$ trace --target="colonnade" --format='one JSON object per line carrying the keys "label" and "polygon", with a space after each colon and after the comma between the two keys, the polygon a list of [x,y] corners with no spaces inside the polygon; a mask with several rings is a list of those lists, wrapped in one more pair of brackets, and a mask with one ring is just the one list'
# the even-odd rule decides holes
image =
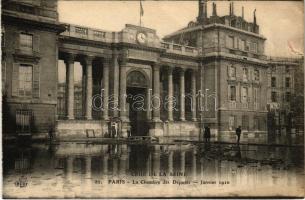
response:
{"label": "colonnade", "polygon": [[[119,56],[115,56],[112,58],[103,58],[103,80],[101,85],[103,86],[103,105],[102,120],[109,120],[109,82],[111,77],[109,70],[110,67],[119,67],[119,74],[112,74],[117,81],[119,76],[119,84],[113,84],[114,95],[118,95],[119,97],[114,96],[114,99],[119,100],[119,109],[120,117],[123,122],[128,120],[126,104],[127,82],[126,83],[127,77],[126,77],[128,58],[121,58],[119,63]],[[65,57],[66,71],[66,78],[67,88],[66,95],[67,119],[71,120],[74,119],[74,65],[77,55],[69,52]],[[92,90],[93,86],[92,69],[92,63],[95,58],[93,55],[84,55],[84,62],[86,71],[85,104],[85,117],[88,121],[92,119]],[[173,84],[173,76],[174,66],[167,66],[168,90],[168,121],[174,121],[173,114],[174,107],[173,106],[174,91]],[[180,121],[186,121],[185,112],[185,76],[186,68],[179,68],[180,96]],[[153,81],[152,88],[154,97],[161,97],[160,96],[160,77],[161,63],[155,62],[151,64],[153,75],[152,79]],[[196,70],[192,69],[191,82],[192,112],[192,121],[197,121],[196,110]],[[160,122],[160,106],[153,106],[152,111],[152,120],[155,122]],[[153,100],[154,105],[158,105],[158,99],[154,98]]]}

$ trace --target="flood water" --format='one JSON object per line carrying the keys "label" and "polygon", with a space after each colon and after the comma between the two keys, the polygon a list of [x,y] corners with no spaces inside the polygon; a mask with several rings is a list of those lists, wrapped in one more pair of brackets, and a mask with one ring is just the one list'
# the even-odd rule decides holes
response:
{"label": "flood water", "polygon": [[247,145],[201,144],[196,145],[189,143],[166,144],[162,145],[147,144],[143,145],[127,144],[101,144],[79,143],[62,143],[55,145],[38,143],[27,145],[5,145],[3,151],[3,193],[5,198],[27,198],[31,197],[68,198],[141,197],[192,197],[227,196],[304,196],[304,147],[278,147]]}

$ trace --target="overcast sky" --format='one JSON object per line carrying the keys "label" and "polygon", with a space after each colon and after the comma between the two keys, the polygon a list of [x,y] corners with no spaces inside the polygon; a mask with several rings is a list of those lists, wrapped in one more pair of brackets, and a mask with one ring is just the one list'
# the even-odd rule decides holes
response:
{"label": "overcast sky", "polygon": [[[265,52],[267,55],[278,56],[284,56],[291,57],[295,55],[288,46],[288,41],[296,51],[303,52],[304,36],[304,5],[303,1],[234,1],[234,11],[236,15],[241,15],[242,6],[244,6],[244,14],[247,21],[253,22],[253,12],[256,7],[257,22],[260,27],[260,33],[267,38]],[[140,5],[139,1],[90,1],[86,0],[70,1],[63,0],[58,2],[59,21],[74,24],[97,28],[112,31],[121,31],[127,23],[132,24],[139,25]],[[198,14],[198,1],[143,1],[144,14],[142,21],[145,27],[156,29],[160,38],[186,26],[189,21],[195,20]],[[229,1],[216,1],[217,7],[217,14],[221,16],[229,13]],[[208,2],[208,15],[211,15],[212,6],[212,2]]]}

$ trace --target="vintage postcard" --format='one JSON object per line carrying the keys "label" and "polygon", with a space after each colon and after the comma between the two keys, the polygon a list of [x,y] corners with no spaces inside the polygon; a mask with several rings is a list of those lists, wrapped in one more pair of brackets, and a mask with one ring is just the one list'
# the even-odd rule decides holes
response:
{"label": "vintage postcard", "polygon": [[122,1],[82,0],[1,0],[2,145],[3,149],[2,175],[3,179],[2,198],[76,198],[150,198],[281,197],[304,198],[304,1],[211,1],[203,0],[181,1],[160,1],[144,0]]}

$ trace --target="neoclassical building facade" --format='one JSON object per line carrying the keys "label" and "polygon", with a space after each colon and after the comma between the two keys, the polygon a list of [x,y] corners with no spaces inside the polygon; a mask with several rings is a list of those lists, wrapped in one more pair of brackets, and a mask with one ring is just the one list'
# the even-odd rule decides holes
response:
{"label": "neoclassical building facade", "polygon": [[[57,138],[88,138],[88,132],[93,133],[93,137],[108,137],[112,129],[112,122],[116,120],[120,137],[142,135],[159,136],[198,136],[204,125],[211,127],[213,136],[222,139],[233,137],[236,126],[241,126],[249,138],[266,137],[267,127],[267,108],[268,100],[266,94],[268,90],[267,72],[270,63],[264,52],[265,37],[260,34],[254,10],[252,22],[247,22],[243,17],[234,15],[234,5],[230,3],[230,14],[222,17],[217,15],[216,4],[213,4],[212,16],[207,17],[207,6],[205,1],[199,1],[199,13],[196,21],[190,23],[184,28],[164,37],[162,41],[153,29],[127,24],[122,31],[116,32],[102,30],[70,24],[63,24],[58,21],[57,1],[11,1],[2,5],[2,79],[4,99],[4,129],[8,137],[18,134],[30,132],[37,135],[55,130]],[[61,59],[65,64],[65,84],[58,84],[58,64]],[[80,83],[75,84],[75,62],[81,63],[82,78]]]}

